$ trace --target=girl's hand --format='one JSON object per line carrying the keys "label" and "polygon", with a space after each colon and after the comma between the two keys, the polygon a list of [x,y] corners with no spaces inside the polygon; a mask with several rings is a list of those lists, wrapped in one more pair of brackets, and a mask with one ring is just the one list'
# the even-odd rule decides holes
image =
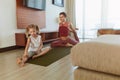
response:
{"label": "girl's hand", "polygon": [[27,57],[28,55],[28,53],[24,53],[24,55],[22,56]]}
{"label": "girl's hand", "polygon": [[38,53],[42,52],[42,50],[40,49],[40,50],[35,51]]}
{"label": "girl's hand", "polygon": [[34,52],[38,53],[36,54],[40,53],[40,50],[38,50]]}

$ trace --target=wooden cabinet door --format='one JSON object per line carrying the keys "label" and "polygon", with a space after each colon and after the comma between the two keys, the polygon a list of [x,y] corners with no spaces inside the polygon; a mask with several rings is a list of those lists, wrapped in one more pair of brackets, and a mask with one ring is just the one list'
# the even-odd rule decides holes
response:
{"label": "wooden cabinet door", "polygon": [[16,43],[17,46],[25,46],[26,44],[26,35],[23,33],[15,33]]}

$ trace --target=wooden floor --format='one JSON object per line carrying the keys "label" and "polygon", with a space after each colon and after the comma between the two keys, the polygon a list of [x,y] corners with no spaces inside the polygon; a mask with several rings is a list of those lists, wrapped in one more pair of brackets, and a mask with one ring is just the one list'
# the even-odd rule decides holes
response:
{"label": "wooden floor", "polygon": [[0,53],[0,80],[74,80],[73,77],[74,79],[73,74],[74,68],[71,63],[70,61],[70,57],[69,55],[65,57],[50,65],[46,67],[41,66],[32,64],[28,64],[28,62],[25,67],[19,67],[16,63],[16,58],[21,55],[22,55],[22,54],[24,50],[25,49],[19,49],[15,50],[2,53]]}

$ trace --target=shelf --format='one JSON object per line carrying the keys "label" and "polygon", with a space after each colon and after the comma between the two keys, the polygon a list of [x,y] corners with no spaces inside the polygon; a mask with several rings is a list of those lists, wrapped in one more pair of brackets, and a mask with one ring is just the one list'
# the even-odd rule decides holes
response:
{"label": "shelf", "polygon": [[99,29],[98,32],[98,37],[99,35],[110,34],[120,34],[120,30],[108,29]]}
{"label": "shelf", "polygon": [[17,46],[25,46],[26,44],[27,38],[26,40],[26,35],[23,33],[15,33],[16,45]]}
{"label": "shelf", "polygon": [[[39,35],[41,35],[43,43],[45,43],[53,41],[58,39],[58,32],[43,32]],[[26,44],[27,39],[26,38],[25,33],[15,33],[16,42],[16,46],[25,46]]]}

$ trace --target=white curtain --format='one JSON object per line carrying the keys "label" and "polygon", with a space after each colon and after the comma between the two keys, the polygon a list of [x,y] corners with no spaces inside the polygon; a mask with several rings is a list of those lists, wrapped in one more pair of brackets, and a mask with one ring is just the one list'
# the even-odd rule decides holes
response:
{"label": "white curtain", "polygon": [[67,4],[66,7],[66,12],[68,16],[68,19],[71,23],[72,21],[73,26],[76,27],[76,23],[75,12],[75,1],[77,0],[67,0],[66,3]]}
{"label": "white curtain", "polygon": [[[79,29],[79,33],[78,33],[80,38],[83,39],[89,39],[97,37],[97,33],[96,35],[98,27],[99,26],[101,26],[101,5],[102,7],[101,2],[101,0],[76,0],[76,25]],[[103,19],[105,19],[104,17]]]}

